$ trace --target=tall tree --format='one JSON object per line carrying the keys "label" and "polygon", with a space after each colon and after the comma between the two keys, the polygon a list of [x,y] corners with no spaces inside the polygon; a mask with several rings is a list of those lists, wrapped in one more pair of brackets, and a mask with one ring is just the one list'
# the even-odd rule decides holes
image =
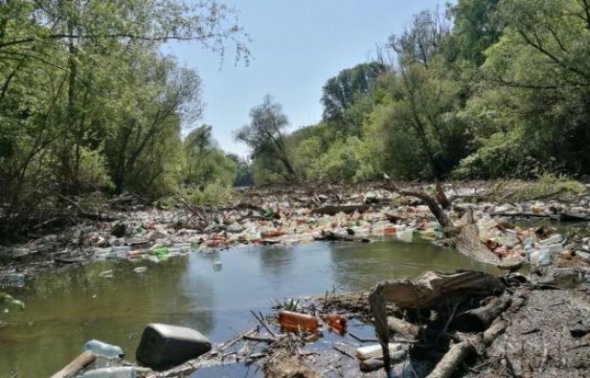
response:
{"label": "tall tree", "polygon": [[285,142],[284,133],[289,124],[286,115],[282,112],[282,107],[279,103],[273,102],[271,95],[266,95],[263,100],[262,104],[251,109],[250,114],[251,119],[250,124],[244,126],[236,132],[236,139],[245,143],[251,148],[253,159],[275,159],[279,161],[284,169],[281,173],[285,179],[292,180],[296,180],[297,176],[290,159],[289,153]]}
{"label": "tall tree", "polygon": [[335,77],[328,80],[323,87],[323,92],[321,102],[324,108],[323,117],[325,121],[334,121],[349,127],[349,128],[360,127],[360,125],[351,125],[351,121],[348,116],[347,111],[349,109],[362,98],[368,96],[375,85],[378,77],[385,72],[386,68],[383,64],[376,62],[372,62],[358,65],[352,68],[343,70]]}

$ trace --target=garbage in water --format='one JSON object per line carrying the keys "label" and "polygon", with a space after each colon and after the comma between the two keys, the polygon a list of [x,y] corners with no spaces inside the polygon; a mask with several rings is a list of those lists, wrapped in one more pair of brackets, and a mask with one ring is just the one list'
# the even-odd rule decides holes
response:
{"label": "garbage in water", "polygon": [[296,332],[305,331],[312,333],[317,332],[319,322],[317,318],[313,316],[305,314],[289,311],[280,311],[278,314],[278,321],[282,329],[288,331],[292,331]]}
{"label": "garbage in water", "polygon": [[218,260],[219,261],[215,261],[213,265],[213,269],[216,271],[221,271],[223,266],[222,262]]}
{"label": "garbage in water", "polygon": [[0,275],[0,287],[14,287],[21,288],[25,286],[25,275],[21,273],[10,273],[6,274]]}
{"label": "garbage in water", "polygon": [[135,273],[143,273],[147,271],[147,267],[143,266],[138,266],[140,267],[136,267],[133,269]]}
{"label": "garbage in water", "polygon": [[170,325],[153,323],[146,326],[144,330],[139,344],[136,351],[136,359],[141,365],[156,369],[169,368],[182,363],[192,358],[195,358],[211,350],[211,343],[207,338],[197,331],[190,328]]}
{"label": "garbage in water", "polygon": [[103,357],[111,359],[120,358],[124,357],[124,352],[119,346],[113,345],[94,339],[92,339],[85,343],[83,347],[84,350],[92,352],[94,355]]}

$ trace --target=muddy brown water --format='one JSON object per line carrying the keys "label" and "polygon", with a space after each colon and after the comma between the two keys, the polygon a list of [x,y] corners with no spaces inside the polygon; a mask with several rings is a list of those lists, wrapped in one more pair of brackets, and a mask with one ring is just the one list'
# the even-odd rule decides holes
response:
{"label": "muddy brown water", "polygon": [[[322,294],[333,289],[340,292],[366,290],[380,280],[416,276],[427,270],[451,271],[457,269],[479,269],[493,272],[492,268],[472,261],[453,251],[424,243],[387,242],[340,244],[316,243],[285,247],[246,247],[210,254],[196,253],[159,263],[98,262],[60,272],[44,272],[27,280],[26,288],[10,290],[12,295],[26,302],[25,312],[0,314],[0,318],[9,324],[0,331],[0,377],[46,377],[60,369],[82,350],[82,346],[88,339],[97,339],[122,346],[129,360],[134,360],[135,350],[145,324],[152,322],[175,324],[196,328],[216,344],[257,324],[248,309],[270,312],[270,297],[281,301],[287,298]],[[136,266],[147,266],[146,273],[133,273]],[[111,278],[100,276],[107,270],[113,270]],[[222,264],[221,270],[214,269],[214,264],[220,260]]]}

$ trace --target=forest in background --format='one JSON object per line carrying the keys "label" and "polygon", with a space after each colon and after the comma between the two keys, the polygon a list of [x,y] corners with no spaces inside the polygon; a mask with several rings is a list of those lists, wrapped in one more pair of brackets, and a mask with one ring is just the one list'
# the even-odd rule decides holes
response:
{"label": "forest in background", "polygon": [[0,213],[2,220],[15,222],[39,209],[50,209],[68,202],[63,198],[99,191],[105,193],[131,192],[153,199],[194,188],[189,197],[195,201],[212,200],[230,191],[232,185],[282,182],[349,183],[378,179],[384,173],[401,180],[533,178],[546,174],[581,176],[590,174],[590,0],[461,0],[442,9],[426,10],[416,15],[403,34],[383,37],[387,42],[377,49],[374,60],[343,70],[325,83],[321,101],[325,110],[321,122],[287,133],[288,117],[270,95],[250,111],[250,123],[236,131],[236,139],[245,142],[252,151],[249,161],[224,152],[211,136],[212,125],[201,125],[182,138],[182,125],[194,124],[202,114],[201,79],[196,72],[178,65],[173,57],[163,55],[158,48],[168,40],[196,41],[222,58],[228,56],[248,62],[247,34],[239,27],[233,10],[213,1],[186,3],[177,0],[112,2],[72,0],[5,0],[0,9]]}
{"label": "forest in background", "polygon": [[533,179],[543,175],[579,177],[590,173],[590,0],[459,0],[456,5],[449,5],[443,10],[426,10],[416,15],[404,34],[390,36],[387,43],[377,49],[376,59],[342,71],[325,83],[321,100],[324,108],[323,120],[318,124],[302,128],[288,135],[284,133],[287,122],[279,106],[266,97],[261,107],[266,109],[266,121],[254,123],[238,132],[238,139],[245,141],[253,150],[252,169],[256,183],[288,180],[323,182],[359,182],[380,178],[384,172],[400,180],[431,180],[517,178]]}

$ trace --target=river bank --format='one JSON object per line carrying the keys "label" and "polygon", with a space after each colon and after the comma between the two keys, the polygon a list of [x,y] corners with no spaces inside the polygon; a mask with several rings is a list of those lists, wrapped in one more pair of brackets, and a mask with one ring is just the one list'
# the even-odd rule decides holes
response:
{"label": "river bank", "polygon": [[[118,259],[139,262],[146,260],[154,262],[196,251],[207,253],[218,250],[247,245],[291,245],[321,240],[366,241],[392,238],[409,242],[422,238],[443,245],[448,242],[441,226],[423,201],[383,188],[381,183],[367,187],[328,187],[321,190],[280,188],[241,190],[234,203],[217,206],[200,206],[189,204],[185,198],[179,197],[173,206],[147,205],[138,201],[132,196],[122,196],[102,204],[99,212],[68,227],[52,227],[52,221],[29,231],[28,242],[0,247],[0,265],[3,272],[14,271],[24,272],[42,267],[52,268],[95,260]],[[550,236],[551,230],[530,230],[518,220],[574,221],[583,222],[590,220],[590,190],[581,185],[573,190],[569,187],[539,188],[539,183],[520,183],[517,191],[500,183],[491,187],[485,183],[462,183],[445,186],[446,195],[453,201],[445,211],[453,223],[460,224],[460,219],[469,209],[477,223],[481,241],[500,259],[521,260],[526,257],[524,241],[535,243]],[[581,228],[575,240],[569,240],[571,249],[583,252],[590,251]],[[413,185],[408,188],[434,193],[433,185]],[[550,251],[555,254],[563,251],[557,245]],[[560,240],[563,248],[567,240]],[[85,215],[91,214],[90,210],[84,210]]]}

